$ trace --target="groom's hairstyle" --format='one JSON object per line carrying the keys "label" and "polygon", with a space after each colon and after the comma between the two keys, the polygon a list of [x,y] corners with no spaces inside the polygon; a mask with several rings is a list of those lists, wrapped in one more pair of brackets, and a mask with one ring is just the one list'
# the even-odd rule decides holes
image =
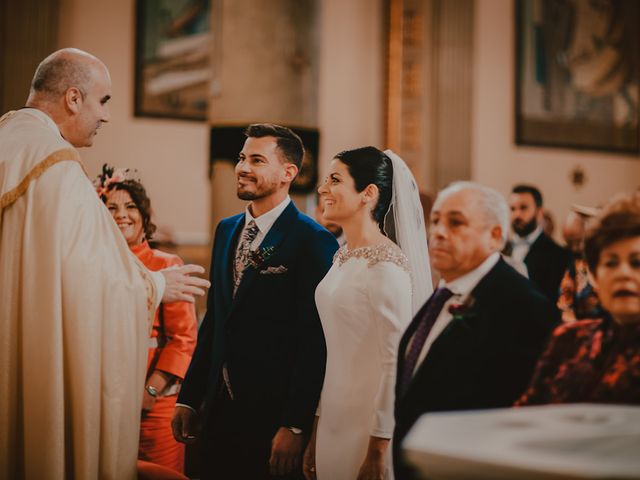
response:
{"label": "groom's hairstyle", "polygon": [[251,138],[273,137],[276,138],[277,146],[285,158],[286,162],[294,164],[299,170],[302,164],[302,160],[304,155],[304,148],[301,138],[289,128],[273,124],[264,123],[262,124],[251,124],[244,132],[246,137]]}

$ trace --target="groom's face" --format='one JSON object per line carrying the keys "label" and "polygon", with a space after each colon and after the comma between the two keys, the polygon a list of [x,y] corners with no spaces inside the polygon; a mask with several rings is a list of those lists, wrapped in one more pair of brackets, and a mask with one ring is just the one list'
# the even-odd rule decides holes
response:
{"label": "groom's face", "polygon": [[289,171],[288,164],[282,161],[275,137],[248,137],[240,154],[235,169],[237,180],[237,196],[243,200],[256,200],[272,195],[282,188],[286,188],[292,179]]}

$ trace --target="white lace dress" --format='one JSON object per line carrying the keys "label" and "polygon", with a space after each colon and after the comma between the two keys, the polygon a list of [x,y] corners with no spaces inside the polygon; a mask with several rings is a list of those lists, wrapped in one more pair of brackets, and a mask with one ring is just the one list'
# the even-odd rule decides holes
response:
{"label": "white lace dress", "polygon": [[[332,268],[318,286],[315,296],[327,344],[327,368],[320,402],[316,446],[316,469],[318,480],[354,480],[365,457],[370,436],[391,438],[394,426],[393,413],[397,350],[401,335],[411,320],[411,282],[407,259],[396,245],[380,245],[347,251],[343,246],[336,254]],[[387,470],[385,478],[392,479],[391,445],[389,445],[386,464]]]}

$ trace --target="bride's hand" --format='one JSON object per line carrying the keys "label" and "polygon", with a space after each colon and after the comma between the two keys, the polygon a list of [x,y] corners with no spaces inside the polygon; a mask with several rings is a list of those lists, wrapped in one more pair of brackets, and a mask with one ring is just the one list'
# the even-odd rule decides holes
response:
{"label": "bride's hand", "polygon": [[384,480],[385,472],[385,466],[386,450],[390,440],[376,437],[370,437],[370,440],[367,454],[360,468],[357,478],[357,480]]}

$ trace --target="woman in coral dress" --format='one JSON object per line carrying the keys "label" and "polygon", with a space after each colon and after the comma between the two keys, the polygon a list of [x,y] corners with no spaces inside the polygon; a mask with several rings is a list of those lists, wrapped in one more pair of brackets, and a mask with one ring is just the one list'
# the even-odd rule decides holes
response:
{"label": "woman in coral dress", "polygon": [[[197,325],[194,306],[186,301],[170,304],[161,304],[157,309],[149,342],[146,382],[143,394],[142,415],[139,449],[139,459],[162,465],[178,472],[184,472],[184,445],[175,441],[172,434],[171,421],[180,385],[188,367],[195,347]],[[129,171],[117,171],[105,166],[99,179],[98,192],[116,222],[132,251],[148,269],[155,271],[183,263],[180,257],[149,247],[148,239],[157,228],[151,221],[150,201],[143,186],[136,180],[127,178]]]}

